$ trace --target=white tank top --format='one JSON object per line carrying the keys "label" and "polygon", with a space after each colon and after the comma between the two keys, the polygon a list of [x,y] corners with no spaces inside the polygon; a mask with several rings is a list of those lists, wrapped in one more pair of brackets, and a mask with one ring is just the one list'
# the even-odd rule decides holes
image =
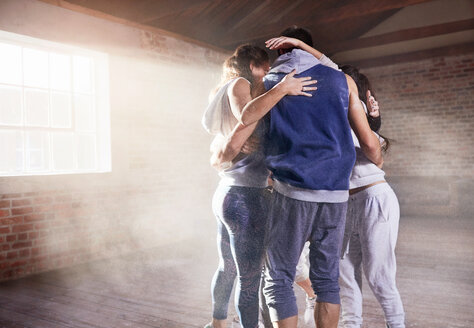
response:
{"label": "white tank top", "polygon": [[[265,165],[263,152],[260,150],[244,157],[234,164],[229,168],[219,172],[221,178],[220,185],[266,188],[267,184],[267,180],[269,173]],[[220,88],[210,103],[206,110],[202,119],[202,124],[208,133],[215,135],[219,134],[226,137],[230,134],[238,122],[233,113],[230,104],[227,92],[229,87],[239,79],[237,78],[230,81]],[[258,126],[255,132],[262,138],[263,134],[260,126]]]}
{"label": "white tank top", "polygon": [[[349,188],[351,189],[365,186],[375,182],[384,180],[385,172],[370,161],[365,155],[362,150],[359,142],[354,132],[351,131],[356,152],[356,159],[351,175],[350,180],[350,184]],[[377,133],[373,132],[378,138],[381,144],[385,141],[380,137]],[[367,114],[367,109],[365,104],[361,101],[363,105]]]}

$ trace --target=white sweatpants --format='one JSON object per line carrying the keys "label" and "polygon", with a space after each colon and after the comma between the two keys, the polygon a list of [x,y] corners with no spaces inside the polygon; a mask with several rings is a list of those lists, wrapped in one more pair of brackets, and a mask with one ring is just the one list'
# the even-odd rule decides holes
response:
{"label": "white sweatpants", "polygon": [[362,269],[373,293],[383,309],[386,321],[390,328],[405,328],[404,320],[405,316],[401,299],[395,282],[396,268],[395,248],[397,239],[400,213],[397,197],[387,182],[373,186],[349,197],[348,208],[343,246],[343,253],[340,265],[340,276],[339,280],[341,291],[342,323],[345,328],[360,328],[362,324]]}

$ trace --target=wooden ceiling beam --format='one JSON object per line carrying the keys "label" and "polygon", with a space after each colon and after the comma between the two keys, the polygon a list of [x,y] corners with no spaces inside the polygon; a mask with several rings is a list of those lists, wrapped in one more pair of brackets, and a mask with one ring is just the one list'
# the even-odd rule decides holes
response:
{"label": "wooden ceiling beam", "polygon": [[148,15],[138,19],[139,22],[145,24],[155,21],[163,17],[178,13],[187,10],[196,8],[201,6],[207,3],[211,3],[213,0],[162,0],[158,1],[153,1],[155,4],[156,10],[153,10],[153,12],[149,12]]}
{"label": "wooden ceiling beam", "polygon": [[374,36],[355,39],[334,43],[326,46],[326,52],[329,54],[333,54],[341,51],[345,51],[376,46],[397,42],[405,41],[429,37],[457,32],[474,29],[474,19],[468,19],[459,21],[433,25],[407,29],[378,35]]}
{"label": "wooden ceiling beam", "polygon": [[265,0],[260,4],[251,12],[247,15],[242,17],[238,20],[234,22],[234,23],[229,29],[227,32],[229,32],[247,24],[248,24],[258,19],[258,17],[262,11],[267,8],[267,6],[271,4],[272,0]]}
{"label": "wooden ceiling beam", "polygon": [[83,14],[117,23],[147,31],[170,37],[206,48],[228,55],[230,53],[227,49],[219,47],[213,44],[186,36],[183,34],[176,33],[156,27],[138,23],[124,18],[119,17],[86,7],[74,4],[65,0],[37,0],[39,1]]}
{"label": "wooden ceiling beam", "polygon": [[195,8],[202,5],[204,3],[209,3],[213,0],[128,0],[51,0],[41,0],[43,1],[58,5],[59,4],[69,3],[74,6],[75,5],[84,7],[99,11],[118,17],[127,19],[135,22],[144,24],[162,17],[177,13],[190,8]]}
{"label": "wooden ceiling beam", "polygon": [[279,22],[263,26],[257,30],[248,30],[243,27],[214,41],[213,43],[222,45],[223,47],[233,44],[245,42],[251,39],[261,39],[269,36],[273,36],[281,30],[289,26],[296,24],[300,26],[315,25],[323,25],[349,19],[401,8],[434,0],[401,0],[395,1],[387,0],[383,1],[379,0],[366,0],[349,3],[336,8],[332,8],[321,10],[314,14],[307,10],[299,10],[295,8],[294,14],[283,17]]}
{"label": "wooden ceiling beam", "polygon": [[347,63],[360,68],[368,68],[378,66],[383,66],[407,62],[418,61],[431,58],[446,56],[453,56],[474,53],[474,42],[467,43],[447,46],[433,49],[429,49],[407,53],[393,55],[380,57],[349,62]]}

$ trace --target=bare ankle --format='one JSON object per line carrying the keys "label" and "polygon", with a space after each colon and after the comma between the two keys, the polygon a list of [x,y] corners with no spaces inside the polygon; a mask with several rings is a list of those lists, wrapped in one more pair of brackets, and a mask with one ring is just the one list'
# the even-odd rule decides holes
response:
{"label": "bare ankle", "polygon": [[226,328],[226,320],[222,320],[214,319],[213,317],[212,322],[212,327],[215,328]]}

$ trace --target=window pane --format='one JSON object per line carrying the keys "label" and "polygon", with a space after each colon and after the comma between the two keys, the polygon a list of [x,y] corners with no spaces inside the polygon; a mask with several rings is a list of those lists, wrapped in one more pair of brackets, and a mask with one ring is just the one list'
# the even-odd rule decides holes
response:
{"label": "window pane", "polygon": [[92,74],[91,61],[89,58],[80,56],[74,56],[73,62],[74,72],[73,70],[74,78],[74,91],[82,93],[92,93]]}
{"label": "window pane", "polygon": [[27,89],[25,91],[25,103],[26,121],[26,125],[31,126],[49,126],[49,93],[46,91]]}
{"label": "window pane", "polygon": [[77,131],[95,131],[95,122],[93,102],[93,96],[85,95],[76,95],[74,98],[74,103],[76,126]]}
{"label": "window pane", "polygon": [[69,171],[75,169],[74,161],[74,154],[75,150],[74,143],[74,135],[71,133],[51,133],[52,142],[53,166],[55,170],[63,171],[64,170]]}
{"label": "window pane", "polygon": [[71,128],[71,98],[70,94],[57,92],[52,92],[51,97],[51,103],[52,123],[52,127],[61,128]]}
{"label": "window pane", "polygon": [[50,55],[50,75],[51,83],[50,85],[51,89],[59,90],[64,91],[69,91],[71,83],[71,57],[67,55],[64,55],[52,53]]}
{"label": "window pane", "polygon": [[28,48],[24,48],[23,52],[24,68],[24,84],[28,86],[44,88],[48,88],[48,53],[43,51]]}
{"label": "window pane", "polygon": [[0,131],[0,153],[2,157],[0,161],[0,171],[10,173],[23,171],[23,139],[21,131]]}
{"label": "window pane", "polygon": [[18,84],[18,85],[22,84],[22,79],[21,60],[22,56],[21,51],[21,47],[3,43],[0,43],[0,83]]}
{"label": "window pane", "polygon": [[96,135],[78,135],[78,169],[91,170],[96,168]]}
{"label": "window pane", "polygon": [[0,124],[11,125],[21,125],[22,121],[22,88],[8,87],[0,86]]}
{"label": "window pane", "polygon": [[27,170],[30,171],[44,171],[49,169],[49,160],[50,156],[49,147],[49,134],[46,132],[26,132],[26,138]]}

